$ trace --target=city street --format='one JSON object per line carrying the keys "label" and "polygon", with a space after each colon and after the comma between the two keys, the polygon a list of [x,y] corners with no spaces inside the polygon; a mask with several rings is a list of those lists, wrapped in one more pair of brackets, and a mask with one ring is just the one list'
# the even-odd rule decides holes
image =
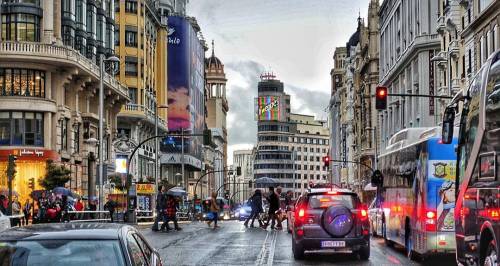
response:
{"label": "city street", "polygon": [[174,231],[170,233],[159,233],[153,232],[148,228],[141,229],[142,233],[153,246],[157,249],[166,265],[324,265],[328,264],[341,265],[454,265],[454,255],[430,259],[421,264],[408,260],[401,249],[385,247],[383,240],[375,237],[371,242],[371,256],[369,261],[365,262],[348,255],[308,255],[304,261],[294,261],[291,246],[291,235],[283,231],[264,231],[259,228],[245,228],[241,222],[233,221],[227,221],[220,224],[221,228],[215,230],[209,229],[205,223],[198,222],[181,225],[184,229],[178,232]]}

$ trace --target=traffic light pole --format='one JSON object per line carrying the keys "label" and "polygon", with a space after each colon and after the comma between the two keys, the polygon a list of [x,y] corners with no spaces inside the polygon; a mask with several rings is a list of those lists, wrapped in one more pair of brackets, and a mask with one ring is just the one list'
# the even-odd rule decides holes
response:
{"label": "traffic light pole", "polygon": [[180,134],[174,134],[158,135],[147,138],[141,142],[137,145],[129,156],[127,160],[126,175],[127,201],[126,208],[127,206],[127,221],[135,223],[135,217],[133,214],[135,207],[136,206],[132,206],[131,201],[130,188],[132,184],[132,179],[129,173],[131,162],[135,154],[140,147],[149,141],[158,138],[174,137],[181,136],[182,138],[187,137],[202,136],[206,138],[207,134],[184,134],[183,132]]}
{"label": "traffic light pole", "polygon": [[197,186],[199,182],[200,182],[202,178],[210,174],[222,172],[229,172],[233,170],[223,169],[225,170],[216,170],[207,172],[198,178],[195,184],[194,191],[194,192],[196,196]]}
{"label": "traffic light pole", "polygon": [[434,95],[416,94],[402,94],[388,93],[387,96],[405,97],[417,97],[430,98],[447,99],[453,99],[453,97],[451,96],[444,96]]}

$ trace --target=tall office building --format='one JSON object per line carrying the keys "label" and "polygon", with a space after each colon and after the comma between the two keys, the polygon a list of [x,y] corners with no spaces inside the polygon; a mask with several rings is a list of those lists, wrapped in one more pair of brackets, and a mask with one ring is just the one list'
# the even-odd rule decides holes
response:
{"label": "tall office building", "polygon": [[[162,107],[167,106],[167,92],[166,88],[167,76],[167,32],[166,25],[162,24],[160,14],[151,0],[140,0],[138,1],[121,1],[115,8],[116,16],[115,20],[117,26],[115,44],[117,54],[122,62],[117,77],[122,82],[128,86],[130,101],[119,113],[118,126],[118,136],[126,138],[136,145],[144,140],[157,134],[163,134],[167,132],[167,109]],[[154,181],[157,174],[159,179],[161,175],[155,166],[156,159],[159,155],[159,151],[155,144],[158,140],[152,140],[141,146],[130,163],[130,172],[136,181]],[[117,149],[118,155],[126,158],[131,151]]]}

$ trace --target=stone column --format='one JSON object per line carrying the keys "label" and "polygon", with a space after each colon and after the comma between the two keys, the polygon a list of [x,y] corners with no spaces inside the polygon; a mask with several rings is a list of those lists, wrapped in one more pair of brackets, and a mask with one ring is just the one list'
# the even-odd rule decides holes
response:
{"label": "stone column", "polygon": [[53,0],[43,0],[43,36],[42,41],[45,43],[52,43],[54,40],[54,34],[53,30],[54,26],[54,4]]}
{"label": "stone column", "polygon": [[54,29],[54,35],[55,39],[59,42],[62,42],[61,37],[61,31],[62,9],[61,0],[54,0],[48,2],[53,2],[53,15],[54,21],[53,25]]}

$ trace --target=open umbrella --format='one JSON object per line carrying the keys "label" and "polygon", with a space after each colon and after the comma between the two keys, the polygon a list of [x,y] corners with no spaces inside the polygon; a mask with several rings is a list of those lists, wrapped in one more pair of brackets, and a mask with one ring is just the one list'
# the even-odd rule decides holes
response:
{"label": "open umbrella", "polygon": [[187,193],[183,188],[179,187],[174,187],[170,189],[169,189],[166,194],[169,195],[177,197],[179,197],[187,195]]}
{"label": "open umbrella", "polygon": [[76,193],[75,193],[69,189],[62,187],[57,187],[53,189],[52,192],[56,194],[67,196],[74,198],[80,198],[80,196]]}
{"label": "open umbrella", "polygon": [[268,186],[274,186],[278,183],[275,179],[268,177],[262,177],[257,179],[256,178],[255,182],[257,185]]}

